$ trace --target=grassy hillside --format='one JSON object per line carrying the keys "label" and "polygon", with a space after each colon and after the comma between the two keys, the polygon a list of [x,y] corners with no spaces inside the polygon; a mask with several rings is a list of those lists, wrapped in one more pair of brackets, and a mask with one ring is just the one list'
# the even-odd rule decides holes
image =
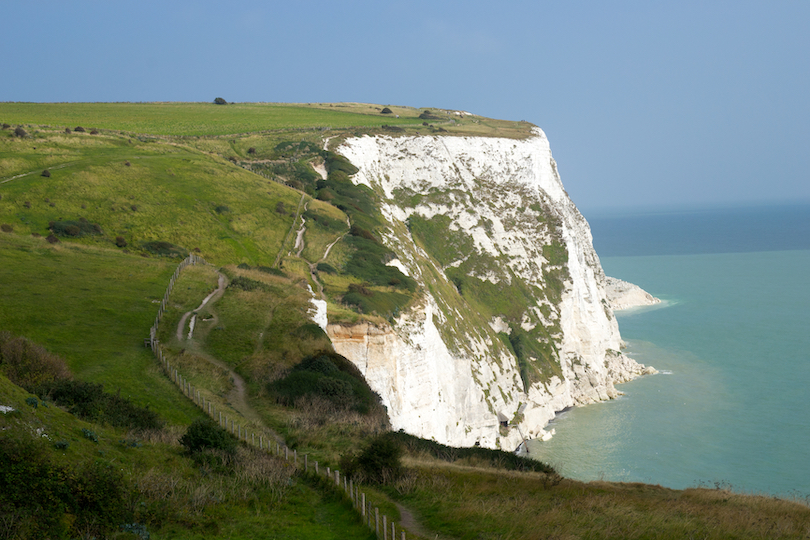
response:
{"label": "grassy hillside", "polygon": [[[804,538],[810,529],[810,511],[805,505],[708,489],[673,491],[655,486],[573,482],[540,465],[515,460],[507,454],[476,449],[466,452],[388,432],[387,416],[355,369],[335,355],[324,332],[310,320],[312,291],[328,300],[329,321],[384,320],[407,306],[419,292],[411,279],[383,263],[391,255],[381,242],[377,194],[352,184],[353,165],[329,151],[343,137],[364,133],[472,135],[526,137],[531,126],[442,110],[362,104],[0,104],[0,169],[0,330],[31,339],[63,358],[76,380],[104,384],[104,390],[157,412],[167,423],[163,429],[144,431],[81,420],[43,394],[36,397],[2,375],[11,371],[0,349],[0,406],[0,440],[7,476],[38,496],[53,489],[53,537],[174,538],[371,538],[347,502],[320,483],[244,446],[235,457],[191,455],[179,442],[189,425],[205,416],[170,382],[144,344],[173,271],[186,253],[198,253],[211,264],[186,267],[175,284],[157,333],[167,358],[219,411],[269,438],[279,436],[300,455],[375,481],[367,463],[390,456],[372,449],[370,442],[391,439],[403,463],[366,488],[369,500],[408,527],[408,538],[658,538]],[[38,537],[30,513],[40,499],[17,490],[0,510],[7,536]],[[77,493],[101,495],[105,488],[126,504],[109,509],[110,521],[103,527],[72,503]],[[439,258],[464,248],[464,238],[436,244],[441,221],[410,223],[417,240]],[[520,291],[485,291],[463,299],[505,315]],[[453,287],[437,275],[427,280],[428,287]],[[90,471],[98,483],[87,488],[80,480]],[[25,136],[12,133],[22,124]]]}

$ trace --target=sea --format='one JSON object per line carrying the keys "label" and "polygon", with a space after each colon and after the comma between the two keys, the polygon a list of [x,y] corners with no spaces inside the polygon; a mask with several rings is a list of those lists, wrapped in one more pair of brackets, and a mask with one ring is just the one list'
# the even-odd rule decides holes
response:
{"label": "sea", "polygon": [[635,283],[663,301],[659,305],[616,312],[627,354],[639,362],[656,367],[659,373],[616,386],[624,394],[614,400],[572,409],[557,415],[548,428],[557,430],[551,441],[530,441],[530,456],[556,466],[563,475],[585,481],[598,480],[651,483],[677,489],[692,487],[724,487],[742,493],[782,496],[810,502],[810,203],[781,206],[633,212],[587,216],[605,274]]}

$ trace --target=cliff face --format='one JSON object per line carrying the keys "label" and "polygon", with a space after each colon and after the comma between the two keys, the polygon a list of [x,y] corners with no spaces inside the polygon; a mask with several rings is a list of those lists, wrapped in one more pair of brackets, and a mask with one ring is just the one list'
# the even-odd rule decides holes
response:
{"label": "cliff face", "polygon": [[525,438],[546,436],[542,428],[562,408],[616,397],[615,384],[642,374],[643,367],[618,352],[622,343],[606,292],[606,279],[593,248],[589,226],[564,191],[545,135],[538,128],[528,140],[457,137],[368,137],[349,139],[337,150],[360,169],[352,181],[368,186],[379,196],[383,215],[389,226],[383,240],[399,257],[391,262],[420,283],[421,299],[387,325],[326,326],[336,350],[356,363],[388,408],[394,428],[452,445],[474,445],[513,449]]}

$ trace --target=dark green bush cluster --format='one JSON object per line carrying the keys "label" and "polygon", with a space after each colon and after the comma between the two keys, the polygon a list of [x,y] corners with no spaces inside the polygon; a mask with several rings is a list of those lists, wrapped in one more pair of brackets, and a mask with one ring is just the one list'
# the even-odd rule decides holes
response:
{"label": "dark green bush cluster", "polygon": [[230,208],[226,205],[217,205],[219,206],[215,207],[215,212],[219,214],[226,213],[230,211]]}
{"label": "dark green bush cluster", "polygon": [[501,450],[476,447],[455,448],[432,441],[424,439],[399,431],[387,433],[381,436],[401,445],[408,453],[416,455],[423,453],[444,461],[451,462],[463,459],[472,459],[486,463],[493,467],[519,471],[531,471],[547,473],[554,473],[554,468],[542,462]]}
{"label": "dark green bush cluster", "polygon": [[228,286],[240,289],[247,291],[253,291],[257,290],[262,291],[267,290],[267,285],[259,281],[254,280],[247,277],[241,276],[237,276],[232,279]]}
{"label": "dark green bush cluster", "polygon": [[13,226],[9,224],[3,223],[5,224],[0,225],[0,230],[7,233],[13,232]]}
{"label": "dark green bush cluster", "polygon": [[318,263],[316,267],[317,271],[320,272],[331,274],[337,274],[338,272],[336,268],[335,268],[331,265],[327,263]]}
{"label": "dark green bush cluster", "polygon": [[72,237],[79,237],[87,235],[97,235],[103,233],[99,224],[90,222],[84,218],[81,218],[77,221],[50,221],[48,227],[52,233],[59,236]]}
{"label": "dark green bush cluster", "polygon": [[394,439],[385,435],[380,435],[369,442],[359,454],[345,454],[340,461],[340,466],[343,474],[359,482],[366,483],[388,484],[401,476],[402,470],[401,458],[403,451],[401,443]]}
{"label": "dark green bush cluster", "polygon": [[127,494],[129,490],[121,473],[115,468],[99,463],[95,463],[76,468],[54,464],[49,460],[43,442],[11,436],[0,437],[0,520],[6,538],[73,538],[106,537],[111,534],[123,523],[131,519],[131,513],[127,508]]}
{"label": "dark green bush cluster", "polygon": [[207,450],[218,450],[232,455],[236,451],[237,441],[233,436],[210,419],[206,418],[196,420],[190,425],[185,434],[181,437],[180,442],[190,454],[198,453]]}
{"label": "dark green bush cluster", "polygon": [[286,277],[286,275],[281,269],[265,266],[261,266],[261,265],[256,268],[261,272],[282,277]]}
{"label": "dark green bush cluster", "polygon": [[346,158],[333,152],[327,151],[324,156],[327,172],[331,174],[333,172],[340,171],[350,176],[357,173],[360,170]]}
{"label": "dark green bush cluster", "polygon": [[165,241],[148,241],[143,243],[141,247],[146,251],[155,255],[164,256],[185,258],[188,254],[188,250]]}
{"label": "dark green bush cluster", "polygon": [[149,409],[135,405],[129,399],[103,392],[103,385],[80,381],[70,380],[62,380],[40,386],[39,393],[41,397],[47,396],[57,404],[68,409],[72,414],[89,421],[109,424],[113,426],[134,429],[159,429],[165,424],[157,413]]}
{"label": "dark green bush cluster", "polygon": [[427,120],[437,120],[441,119],[440,117],[434,114],[427,110],[424,110],[419,116],[420,119]]}
{"label": "dark green bush cluster", "polygon": [[278,403],[293,407],[298,399],[304,397],[320,397],[330,402],[338,409],[351,409],[366,415],[379,403],[380,397],[372,391],[356,366],[344,357],[331,351],[322,351],[306,358],[292,369],[286,377],[269,383],[267,389]]}
{"label": "dark green bush cluster", "polygon": [[70,378],[71,374],[64,360],[60,357],[49,352],[43,347],[25,338],[12,335],[11,333],[4,331],[0,333],[0,367],[10,381],[34,394],[42,386],[61,380]]}
{"label": "dark green bush cluster", "polygon": [[221,105],[225,105],[228,103],[227,102],[224,98],[220,97],[216,97],[213,102],[214,104]]}

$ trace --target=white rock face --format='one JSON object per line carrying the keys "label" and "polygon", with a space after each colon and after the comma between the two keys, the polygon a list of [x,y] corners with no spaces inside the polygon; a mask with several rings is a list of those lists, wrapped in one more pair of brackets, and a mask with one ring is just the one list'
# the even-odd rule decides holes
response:
{"label": "white rock face", "polygon": [[660,299],[656,298],[636,285],[616,278],[606,277],[605,286],[606,297],[611,309],[615,311],[620,310],[643,306],[654,305],[660,303]]}
{"label": "white rock face", "polygon": [[[393,427],[446,444],[461,446],[479,445],[513,450],[526,438],[551,436],[542,429],[556,412],[566,407],[614,398],[617,394],[613,385],[640,375],[645,367],[619,353],[622,341],[605,290],[606,278],[593,248],[589,226],[565,193],[543,131],[536,129],[533,137],[523,140],[474,137],[366,137],[349,139],[337,149],[361,170],[352,179],[373,189],[383,197],[382,211],[390,226],[384,242],[397,254],[396,265],[419,282],[424,291],[420,301],[391,325],[376,326],[365,323],[353,326],[327,325],[327,331],[337,351],[355,362],[388,408]],[[560,373],[524,389],[516,357],[497,335],[510,329],[502,318],[485,318],[452,298],[460,298],[444,271],[469,266],[469,258],[481,262],[471,270],[476,278],[494,283],[511,283],[516,278],[538,292],[519,324],[527,332],[538,326],[553,328]],[[455,260],[439,263],[417,245],[404,222],[413,215],[428,219],[438,216],[448,220],[448,232],[471,240],[470,247]],[[559,301],[544,293],[555,263],[544,247],[554,243],[566,247],[568,276]]]}

